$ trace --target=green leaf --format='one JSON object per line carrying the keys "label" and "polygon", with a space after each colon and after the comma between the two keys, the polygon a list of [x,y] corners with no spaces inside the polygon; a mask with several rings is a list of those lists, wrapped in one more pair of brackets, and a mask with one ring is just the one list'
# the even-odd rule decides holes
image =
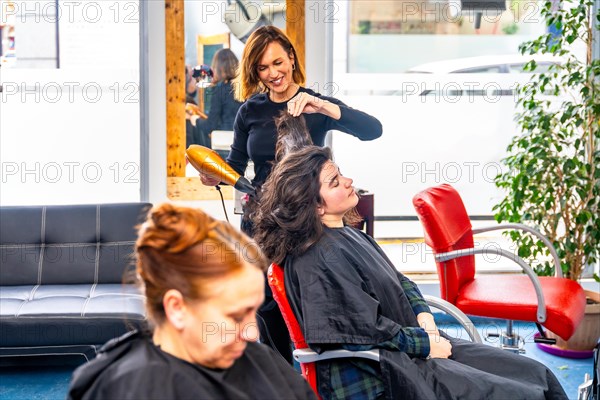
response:
{"label": "green leaf", "polygon": [[[548,236],[556,247],[565,277],[578,280],[580,272],[569,267],[574,256],[578,265],[596,261],[600,256],[600,60],[594,60],[587,65],[574,57],[568,46],[578,40],[589,41],[586,31],[588,14],[595,0],[568,0],[572,7],[553,9],[554,1],[545,1],[541,13],[547,23],[561,32],[560,36],[545,34],[518,47],[523,54],[537,54],[550,53],[564,57],[565,63],[551,66],[545,73],[535,75],[525,84],[517,86],[516,102],[519,112],[514,114],[521,134],[515,136],[507,147],[507,155],[501,160],[506,170],[495,179],[495,183],[506,195],[494,208],[496,220],[530,222]],[[508,234],[516,246],[516,251],[530,262],[538,274],[550,274],[554,266],[537,258],[548,255],[540,241],[517,234]],[[588,149],[590,134],[598,144],[591,156]],[[560,104],[554,99],[548,99],[547,95],[556,95],[565,100]],[[600,12],[596,11],[593,19],[600,22]],[[535,69],[535,62],[524,69]]]}

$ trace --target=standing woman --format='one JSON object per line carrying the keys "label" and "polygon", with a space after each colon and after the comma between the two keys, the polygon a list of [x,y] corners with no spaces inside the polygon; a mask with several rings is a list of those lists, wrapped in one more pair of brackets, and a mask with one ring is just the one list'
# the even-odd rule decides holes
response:
{"label": "standing woman", "polygon": [[261,252],[254,242],[227,223],[215,220],[200,210],[165,203],[154,208],[140,229],[136,244],[137,272],[146,300],[146,308],[152,327],[152,333],[131,332],[106,344],[96,359],[78,368],[74,373],[68,395],[68,399],[277,399],[315,399],[314,394],[303,378],[268,347],[254,342],[257,337],[255,313],[264,299],[263,274],[266,263]]}
{"label": "standing woman", "polygon": [[224,130],[229,131],[233,130],[235,117],[242,103],[238,101],[234,98],[234,88],[233,81],[236,75],[238,67],[238,60],[234,53],[229,49],[220,49],[215,54],[213,58],[211,68],[214,74],[213,78],[212,85],[209,89],[211,94],[210,99],[210,108],[208,114],[208,118],[204,120],[200,119],[196,120],[196,134],[200,144],[211,147],[211,132],[215,130]]}
{"label": "standing woman", "polygon": [[[245,46],[235,85],[236,97],[241,101],[246,101],[239,110],[234,125],[234,138],[227,161],[237,172],[243,175],[250,159],[254,164],[255,177],[252,182],[256,188],[260,188],[269,175],[275,156],[277,134],[274,120],[283,110],[295,117],[303,114],[313,143],[319,146],[324,145],[326,135],[329,130],[338,130],[352,135],[362,140],[374,140],[382,135],[382,125],[376,118],[361,111],[351,108],[335,98],[324,96],[304,87],[305,77],[302,65],[298,61],[297,54],[288,37],[279,29],[273,26],[263,26],[252,33]],[[261,330],[261,341],[275,345],[279,352],[291,362],[291,350],[286,326],[267,286],[266,299],[259,312],[269,331],[259,322]],[[252,209],[257,200],[251,198],[242,217],[242,230],[252,236]],[[213,186],[219,183],[217,180],[201,175],[202,184]]]}
{"label": "standing woman", "polygon": [[[238,76],[234,84],[237,99],[245,102],[238,111],[234,126],[234,138],[227,161],[237,172],[243,175],[250,159],[254,162],[255,176],[252,183],[259,188],[269,175],[275,156],[277,134],[274,120],[282,111],[286,110],[295,117],[304,114],[308,130],[315,145],[324,146],[326,134],[329,130],[338,130],[352,135],[362,140],[374,140],[382,135],[382,124],[375,118],[361,111],[349,107],[335,98],[324,96],[302,86],[305,82],[305,75],[302,67],[297,61],[296,51],[287,36],[279,29],[273,26],[263,26],[251,34],[244,48]],[[212,187],[220,182],[201,174],[202,183]],[[252,234],[251,222],[246,218],[242,226],[244,232]]]}

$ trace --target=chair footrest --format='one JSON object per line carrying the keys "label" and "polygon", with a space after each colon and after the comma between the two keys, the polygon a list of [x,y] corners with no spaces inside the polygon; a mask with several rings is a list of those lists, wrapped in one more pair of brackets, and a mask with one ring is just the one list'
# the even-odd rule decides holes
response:
{"label": "chair footrest", "polygon": [[556,339],[552,338],[542,337],[534,337],[534,342],[537,343],[549,344],[551,345],[556,344]]}
{"label": "chair footrest", "polygon": [[365,351],[334,350],[330,350],[319,354],[309,348],[299,349],[294,350],[293,355],[294,359],[300,363],[307,363],[336,358],[354,358],[354,357],[370,359],[375,361],[379,361],[379,352],[377,349]]}

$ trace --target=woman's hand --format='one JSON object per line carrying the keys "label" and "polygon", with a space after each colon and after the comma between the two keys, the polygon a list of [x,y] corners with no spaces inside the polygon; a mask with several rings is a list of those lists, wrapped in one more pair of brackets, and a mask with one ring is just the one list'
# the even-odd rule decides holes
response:
{"label": "woman's hand", "polygon": [[200,178],[203,185],[208,186],[217,186],[219,183],[220,185],[220,180],[216,178],[211,177],[205,174],[200,173]]}
{"label": "woman's hand", "polygon": [[443,337],[438,334],[432,333],[428,333],[429,337],[430,345],[430,351],[429,358],[442,358],[447,359],[452,353],[452,346],[449,340]]}
{"label": "woman's hand", "polygon": [[430,351],[429,358],[448,358],[452,353],[452,345],[448,340],[441,336],[438,329],[432,314],[427,312],[422,312],[417,315],[417,320],[420,326],[425,330],[429,337],[430,345]]}
{"label": "woman's hand", "polygon": [[417,315],[417,319],[419,326],[425,330],[429,334],[435,334],[439,335],[439,332],[432,314],[427,312],[422,312]]}
{"label": "woman's hand", "polygon": [[197,121],[200,117],[196,115],[193,114],[188,117],[186,112],[186,119],[189,119],[192,125],[195,127],[197,123]]}
{"label": "woman's hand", "polygon": [[304,92],[301,92],[288,101],[288,111],[292,116],[296,117],[303,113],[309,114],[316,113],[321,113],[337,120],[339,120],[341,116],[341,112],[339,106],[335,104]]}

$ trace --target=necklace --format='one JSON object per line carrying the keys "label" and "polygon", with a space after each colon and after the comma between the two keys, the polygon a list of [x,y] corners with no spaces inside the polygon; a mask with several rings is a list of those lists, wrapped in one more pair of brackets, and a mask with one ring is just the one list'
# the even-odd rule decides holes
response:
{"label": "necklace", "polygon": [[[299,85],[295,83],[291,83],[288,87],[285,91],[285,92],[281,94],[277,94],[271,91],[269,91],[269,99],[274,102],[279,103],[283,103],[289,101],[296,93],[299,87]],[[275,100],[275,96],[282,96],[282,100],[276,99]],[[292,94],[288,96],[288,94],[291,90]]]}

